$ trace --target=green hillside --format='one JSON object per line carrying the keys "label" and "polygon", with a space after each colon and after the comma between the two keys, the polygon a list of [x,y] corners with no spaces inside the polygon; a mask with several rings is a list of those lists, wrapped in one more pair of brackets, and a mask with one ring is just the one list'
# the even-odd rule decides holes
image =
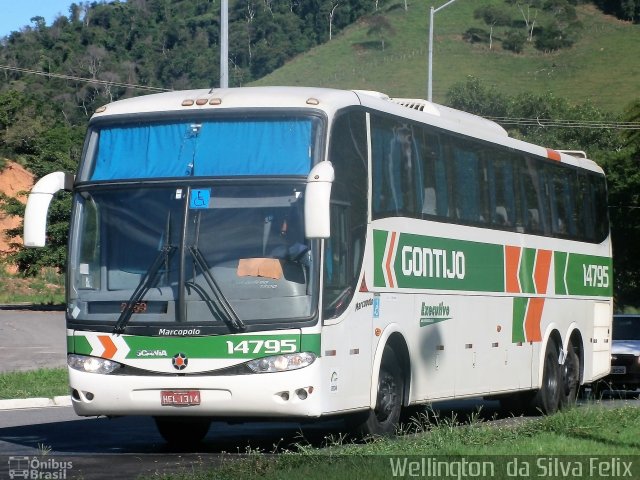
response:
{"label": "green hillside", "polygon": [[[433,100],[443,104],[448,89],[454,84],[473,76],[509,95],[526,92],[541,93],[549,92],[577,103],[589,100],[604,110],[618,112],[640,95],[640,25],[622,21],[604,14],[591,4],[577,6],[577,14],[582,26],[573,47],[543,54],[528,42],[520,55],[503,49],[496,39],[504,35],[505,29],[496,28],[492,50],[487,44],[471,44],[462,39],[464,32],[472,26],[489,30],[482,20],[474,18],[474,11],[482,5],[494,4],[510,11],[513,20],[522,20],[522,16],[515,6],[510,7],[502,0],[459,0],[436,14],[434,23],[433,84]],[[316,47],[253,84],[257,85],[282,84],[367,89],[382,91],[394,96],[426,98],[429,7],[443,5],[444,1],[411,1],[406,12],[400,2],[383,13],[393,29],[383,29],[384,35],[372,32],[371,24],[361,20],[325,44]],[[537,26],[551,20],[549,12],[539,12]]]}

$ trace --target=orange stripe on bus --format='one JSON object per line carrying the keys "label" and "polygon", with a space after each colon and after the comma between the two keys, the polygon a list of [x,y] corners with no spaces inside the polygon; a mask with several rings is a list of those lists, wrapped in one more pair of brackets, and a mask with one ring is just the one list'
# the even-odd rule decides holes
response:
{"label": "orange stripe on bus", "polygon": [[542,340],[541,335],[541,328],[540,328],[545,298],[531,298],[530,297],[525,319],[525,332],[526,340],[532,342],[539,342]]}
{"label": "orange stripe on bus", "polygon": [[98,336],[98,339],[105,349],[102,355],[103,358],[111,359],[117,351],[117,347],[109,336]]}
{"label": "orange stripe on bus", "polygon": [[521,248],[513,246],[505,245],[505,265],[506,273],[505,271],[506,292],[511,293],[520,293],[520,289],[518,277],[520,254],[521,256]]}
{"label": "orange stripe on bus", "polygon": [[392,273],[391,262],[392,264],[392,256],[394,249],[396,237],[396,232],[391,232],[391,238],[387,255],[387,260],[385,265],[390,288],[395,288]]}
{"label": "orange stripe on bus", "polygon": [[548,158],[555,161],[561,161],[561,157],[560,153],[552,149],[547,149],[547,158]]}
{"label": "orange stripe on bus", "polygon": [[534,280],[537,294],[546,294],[548,285],[551,261],[552,255],[552,251],[548,250],[539,250],[537,251],[534,275]]}

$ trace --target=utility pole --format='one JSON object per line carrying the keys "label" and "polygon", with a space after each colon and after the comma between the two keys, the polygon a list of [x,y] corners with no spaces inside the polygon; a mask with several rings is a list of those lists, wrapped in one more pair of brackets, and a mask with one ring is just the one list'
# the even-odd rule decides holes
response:
{"label": "utility pole", "polygon": [[228,0],[221,0],[221,29],[220,69],[220,88],[228,88]]}
{"label": "utility pole", "polygon": [[428,57],[428,101],[431,102],[432,100],[432,68],[433,46],[433,31],[434,15],[439,11],[452,4],[455,0],[451,0],[446,3],[435,9],[431,5],[430,11],[429,34]]}

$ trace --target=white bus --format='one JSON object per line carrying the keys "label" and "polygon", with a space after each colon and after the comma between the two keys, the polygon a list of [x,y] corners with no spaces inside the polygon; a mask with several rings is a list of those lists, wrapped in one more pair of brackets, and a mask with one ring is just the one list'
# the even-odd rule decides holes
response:
{"label": "white bus", "polygon": [[32,190],[25,215],[25,246],[44,246],[47,209],[53,194],[61,188],[74,192],[68,256],[67,317],[68,364],[73,406],[81,416],[152,415],[166,441],[201,441],[213,420],[287,419],[301,421],[347,414],[350,426],[364,434],[391,434],[404,408],[444,399],[491,396],[514,408],[528,406],[549,414],[574,400],[580,384],[591,382],[609,373],[612,306],[612,267],[604,172],[593,161],[515,140],[494,122],[420,100],[392,99],[380,93],[309,88],[262,87],[171,92],[118,101],[101,108],[92,116],[77,176],[58,172],[43,177]]}

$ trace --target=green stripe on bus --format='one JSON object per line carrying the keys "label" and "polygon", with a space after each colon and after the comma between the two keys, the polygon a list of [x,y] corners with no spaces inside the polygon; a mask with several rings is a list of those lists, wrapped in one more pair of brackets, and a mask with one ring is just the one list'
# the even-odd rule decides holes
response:
{"label": "green stripe on bus", "polygon": [[529,298],[525,297],[517,297],[513,299],[513,313],[512,336],[512,343],[525,342],[526,340],[524,328],[524,322]]}
{"label": "green stripe on bus", "polygon": [[505,288],[504,275],[504,250],[502,245],[490,244],[468,241],[423,236],[403,233],[399,235],[398,245],[393,266],[399,288],[458,290],[492,292],[503,292]]}
{"label": "green stripe on bus", "polygon": [[533,277],[536,255],[536,249],[524,248],[523,250],[519,274],[519,278],[521,286],[521,293],[536,293]]}
{"label": "green stripe on bus", "polygon": [[321,334],[303,334],[301,337],[301,341],[300,352],[309,352],[314,353],[318,356],[321,356]]}
{"label": "green stripe on bus", "polygon": [[611,297],[613,293],[612,262],[612,258],[569,253],[565,277],[567,290],[569,295],[602,296]]}
{"label": "green stripe on bus", "polygon": [[[127,355],[127,359],[144,358],[163,358],[170,357],[180,352],[191,358],[244,358],[248,359],[280,354],[305,351],[314,353],[320,357],[320,334],[285,334],[283,335],[234,335],[191,337],[162,337],[128,336],[122,337],[130,350]],[[80,354],[90,355],[93,349],[85,336],[79,333],[73,337],[69,337],[67,343],[73,347],[68,351]]]}
{"label": "green stripe on bus", "polygon": [[565,268],[568,256],[568,253],[562,252],[554,252],[554,260],[555,282],[555,293],[559,295],[567,295],[568,293],[565,284]]}
{"label": "green stripe on bus", "polygon": [[[255,358],[285,353],[302,352],[300,335],[292,334],[285,335],[235,335],[192,337],[145,337],[129,336],[123,338],[131,349],[126,358],[162,358],[162,355],[146,355],[147,352],[165,351],[170,356],[179,353],[183,353],[190,358]],[[319,354],[319,341],[308,339],[305,344],[317,349],[312,353]]]}
{"label": "green stripe on bus", "polygon": [[[504,245],[491,244],[403,233],[399,233],[392,266],[397,289],[423,289],[462,290],[472,292],[505,292],[505,266]],[[612,261],[610,257],[577,254],[555,251],[553,255],[555,295],[570,295],[612,297]],[[552,292],[537,292],[534,275],[538,250],[531,248],[523,248],[518,275],[521,294],[543,294]],[[389,231],[374,230],[374,287],[390,287],[385,280],[385,256],[394,252],[386,252]],[[551,274],[541,270],[538,274]]]}
{"label": "green stripe on bus", "polygon": [[374,254],[375,259],[374,266],[374,286],[381,287],[386,287],[383,270],[383,261],[388,235],[388,231],[374,230],[373,232]]}
{"label": "green stripe on bus", "polygon": [[71,338],[71,349],[68,351],[70,352],[78,354],[90,355],[92,351],[92,347],[86,337],[81,335],[76,335],[68,337],[68,345]]}

